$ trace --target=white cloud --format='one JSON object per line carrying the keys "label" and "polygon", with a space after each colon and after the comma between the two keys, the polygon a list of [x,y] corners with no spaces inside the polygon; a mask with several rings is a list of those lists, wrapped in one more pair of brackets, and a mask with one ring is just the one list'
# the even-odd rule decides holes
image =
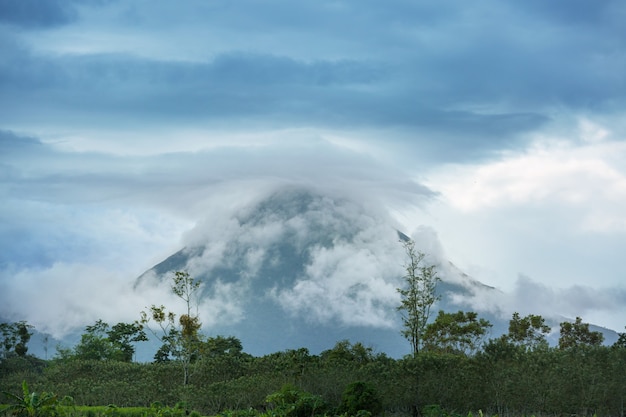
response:
{"label": "white cloud", "polygon": [[394,326],[394,311],[399,299],[396,289],[400,284],[399,278],[402,274],[401,263],[403,256],[402,247],[398,242],[397,233],[386,224],[366,225],[374,219],[361,217],[366,223],[356,222],[351,226],[360,230],[352,241],[336,240],[331,248],[317,247],[312,248],[310,263],[306,267],[305,275],[299,278],[292,288],[274,288],[272,295],[287,311],[314,321],[323,322],[335,322],[340,325],[350,325],[384,327]]}
{"label": "white cloud", "polygon": [[587,140],[580,144],[561,140],[538,140],[524,151],[504,153],[501,158],[481,164],[444,166],[431,174],[428,185],[442,194],[442,198],[453,208],[465,213],[500,210],[515,207],[525,207],[530,210],[555,209],[566,211],[568,219],[576,221],[572,226],[576,229],[589,232],[604,232],[617,233],[626,231],[626,219],[622,213],[626,212],[626,142],[596,139],[591,141]]}
{"label": "white cloud", "polygon": [[34,325],[37,330],[51,334],[53,337],[60,338],[99,319],[110,323],[134,321],[140,319],[140,311],[149,305],[162,303],[177,304],[175,298],[171,295],[167,286],[142,287],[139,292],[133,290],[134,280],[122,274],[112,272],[110,268],[78,263],[57,263],[48,268],[23,269],[18,271],[4,270],[0,282],[4,300],[0,308],[0,316],[18,320],[25,320]]}
{"label": "white cloud", "polygon": [[225,283],[218,279],[217,281],[212,283],[212,297],[203,297],[199,309],[199,314],[202,324],[205,329],[209,329],[216,325],[227,326],[238,322],[246,318],[245,313],[245,308],[249,295],[249,282],[244,279],[240,281],[232,283]]}
{"label": "white cloud", "polygon": [[580,136],[583,141],[591,143],[596,143],[600,142],[604,140],[609,136],[611,132],[607,129],[601,125],[590,120],[586,118],[581,118],[579,124]]}
{"label": "white cloud", "polygon": [[517,278],[513,290],[505,292],[493,291],[484,288],[476,287],[474,293],[468,296],[458,295],[454,297],[455,301],[479,312],[487,312],[494,313],[504,319],[509,319],[515,311],[522,315],[537,314],[556,323],[577,317],[582,317],[587,322],[603,326],[620,332],[626,324],[626,290],[622,287],[597,287],[578,285],[562,287],[551,286],[522,275]]}

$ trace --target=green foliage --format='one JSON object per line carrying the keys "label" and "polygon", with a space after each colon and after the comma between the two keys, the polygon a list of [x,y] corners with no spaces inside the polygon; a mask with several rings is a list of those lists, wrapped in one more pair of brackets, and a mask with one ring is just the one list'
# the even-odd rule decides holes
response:
{"label": "green foliage", "polygon": [[148,340],[141,324],[137,322],[133,323],[117,323],[111,328],[108,323],[101,320],[97,320],[94,325],[86,327],[79,343],[72,349],[57,347],[57,355],[59,359],[68,360],[108,360],[128,362],[132,361],[135,351],[134,342],[143,341]]}
{"label": "green foliage", "polygon": [[440,310],[434,322],[428,325],[424,334],[424,340],[425,348],[430,351],[436,351],[459,354],[471,354],[476,352],[480,346],[480,342],[484,339],[491,324],[486,320],[478,317],[477,313],[459,311],[455,313],[448,313]]}
{"label": "green foliage", "polygon": [[560,349],[566,349],[584,346],[600,346],[604,339],[602,333],[595,331],[590,331],[588,323],[583,323],[581,317],[576,317],[575,323],[565,322],[560,323],[560,335],[558,344]]}
{"label": "green foliage", "polygon": [[97,320],[93,326],[86,326],[85,332],[81,337],[79,344],[74,348],[73,357],[77,359],[90,360],[100,360],[121,359],[121,353],[111,342],[107,337],[106,333],[110,326],[101,320]]}
{"label": "green foliage", "polygon": [[[104,406],[78,406],[74,408],[73,417],[186,417],[187,411],[183,409],[173,408],[168,407],[158,402],[153,402],[150,407],[118,407],[112,404]],[[197,417],[201,416],[197,412],[190,412],[189,416],[193,414]]]}
{"label": "green foliage", "polygon": [[32,332],[33,326],[24,321],[20,321],[13,323],[0,323],[0,346],[2,349],[0,358],[6,358],[13,354],[21,357],[25,356],[28,350],[28,343],[33,333]]}
{"label": "green foliage", "polygon": [[189,384],[192,368],[192,363],[201,356],[203,345],[202,338],[199,332],[201,325],[197,314],[192,314],[193,309],[198,307],[197,293],[201,286],[200,282],[190,276],[188,272],[177,271],[172,278],[171,290],[178,297],[185,301],[187,313],[180,315],[177,322],[175,313],[166,310],[165,306],[151,306],[148,311],[141,311],[140,325],[148,325],[152,320],[162,329],[160,334],[149,328],[149,329],[163,344],[155,356],[155,362],[168,362],[172,356],[183,368],[183,385]]}
{"label": "green foliage", "polygon": [[342,340],[337,342],[332,349],[324,351],[320,354],[321,358],[333,362],[347,362],[357,364],[365,364],[374,360],[374,355],[372,347],[366,347],[359,342],[353,344],[348,340]]}
{"label": "green foliage", "polygon": [[112,326],[111,330],[106,333],[111,344],[121,353],[119,355],[122,361],[131,362],[135,353],[134,343],[142,341],[149,341],[143,327],[139,322],[127,323],[120,322]]}
{"label": "green foliage", "polygon": [[309,417],[319,415],[323,415],[327,409],[327,405],[323,399],[319,396],[311,394],[301,390],[290,384],[285,384],[280,390],[267,396],[266,401],[271,406],[271,412],[269,415],[273,417]]}
{"label": "green foliage", "polygon": [[401,296],[401,303],[397,310],[402,311],[402,320],[403,326],[402,335],[410,342],[413,354],[418,354],[422,346],[424,334],[432,305],[440,298],[435,294],[436,286],[440,279],[437,275],[436,265],[426,264],[426,255],[416,250],[414,240],[402,241],[408,259],[404,265],[406,273],[404,277],[406,287],[397,289]]}
{"label": "green foliage", "polygon": [[613,345],[614,348],[620,348],[625,349],[626,347],[626,332],[622,332],[618,333],[618,338],[616,342]]}
{"label": "green foliage", "polygon": [[420,414],[424,417],[446,417],[446,413],[445,412],[441,407],[440,405],[436,404],[434,405],[427,405],[422,408],[422,413]]}
{"label": "green foliage", "polygon": [[4,412],[19,417],[29,417],[50,416],[54,415],[58,402],[57,396],[51,393],[45,392],[39,393],[30,391],[27,383],[23,380],[22,387],[22,396],[7,392],[3,392],[10,402],[10,403],[0,408],[0,412]]}
{"label": "green foliage", "polygon": [[[424,417],[459,417],[467,415],[467,410],[484,410],[484,415],[584,415],[611,416],[622,415],[626,401],[626,348],[618,343],[611,347],[586,344],[564,349],[554,348],[541,343],[530,349],[524,342],[507,337],[492,338],[474,355],[461,355],[454,349],[423,350],[417,355],[408,355],[401,359],[390,358],[358,343],[342,340],[318,355],[311,354],[306,347],[255,357],[243,353],[238,338],[217,336],[209,339],[193,364],[194,370],[187,385],[180,385],[180,364],[177,360],[161,363],[139,363],[80,359],[42,361],[27,355],[23,357],[13,355],[0,362],[0,390],[9,392],[1,417],[16,416],[32,417],[33,409],[38,417],[180,417],[184,415],[234,417],[308,417],[343,413],[343,417],[367,417],[376,414],[376,408],[360,409],[367,400],[366,392],[377,394],[385,415],[407,416],[419,406]],[[28,386],[18,389],[24,380],[29,382]]]}
{"label": "green foliage", "polygon": [[230,355],[237,356],[242,354],[243,348],[241,341],[237,338],[232,336],[228,337],[220,336],[210,337],[204,343],[202,350],[203,356],[209,356],[209,357]]}
{"label": "green foliage", "polygon": [[255,409],[251,408],[246,408],[248,409],[236,410],[226,410],[220,413],[219,412],[219,417],[257,417],[258,413]]}
{"label": "green foliage", "polygon": [[[182,417],[187,414],[186,409],[187,408],[185,404],[178,402],[174,408],[165,406],[157,401],[152,403],[149,409],[144,413],[144,417]],[[133,417],[135,416],[121,415],[118,417]]]}
{"label": "green foliage", "polygon": [[382,411],[382,400],[378,394],[377,390],[372,385],[365,382],[360,381],[349,384],[343,392],[339,411],[350,416],[357,416],[361,411],[365,411],[374,416],[380,414]]}
{"label": "green foliage", "polygon": [[512,314],[512,318],[509,323],[508,333],[505,337],[511,342],[517,345],[523,346],[527,348],[532,349],[547,345],[546,336],[550,331],[550,327],[545,324],[545,319],[539,315],[535,315],[531,314],[521,318],[518,312]]}

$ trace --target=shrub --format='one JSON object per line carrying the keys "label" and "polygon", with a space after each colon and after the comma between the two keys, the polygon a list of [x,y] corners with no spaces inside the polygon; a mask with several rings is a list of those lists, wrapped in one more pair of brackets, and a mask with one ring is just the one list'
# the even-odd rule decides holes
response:
{"label": "shrub", "polygon": [[441,406],[437,404],[432,404],[434,405],[427,405],[423,407],[422,411],[422,415],[425,417],[447,417],[448,415],[445,411]]}
{"label": "shrub", "polygon": [[382,411],[382,400],[374,387],[370,384],[363,382],[354,382],[347,386],[342,395],[341,403],[339,411],[350,416],[363,416],[362,411],[366,411],[372,415],[379,415]]}
{"label": "shrub", "polygon": [[279,391],[269,395],[265,401],[273,407],[272,412],[267,414],[277,417],[309,417],[323,414],[328,407],[324,400],[320,397],[301,390],[290,384],[286,384]]}
{"label": "shrub", "polygon": [[219,414],[220,417],[255,417],[258,415],[257,411],[251,408],[247,408],[249,409],[235,410],[226,410]]}

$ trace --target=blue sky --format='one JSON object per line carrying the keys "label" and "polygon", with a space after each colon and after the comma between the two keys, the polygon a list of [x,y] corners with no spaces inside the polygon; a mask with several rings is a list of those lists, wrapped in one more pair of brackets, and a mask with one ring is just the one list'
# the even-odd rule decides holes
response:
{"label": "blue sky", "polygon": [[[448,259],[473,276],[512,295],[516,304],[539,308],[554,301],[556,314],[576,315],[621,331],[626,323],[626,273],[621,261],[626,239],[626,5],[618,0],[498,1],[247,1],[0,0],[0,315],[29,320],[38,327],[59,333],[97,319],[132,320],[147,301],[138,296],[112,310],[103,305],[121,294],[133,278],[185,244],[186,237],[206,219],[239,208],[283,184],[301,184],[344,193],[379,209],[407,233],[428,228]],[[25,307],[24,298],[41,307]],[[51,293],[64,302],[50,303]]]}

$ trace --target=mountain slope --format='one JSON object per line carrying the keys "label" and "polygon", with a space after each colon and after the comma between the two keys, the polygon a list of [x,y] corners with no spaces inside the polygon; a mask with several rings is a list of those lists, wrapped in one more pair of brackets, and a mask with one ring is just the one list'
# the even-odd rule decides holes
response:
{"label": "mountain slope", "polygon": [[[189,239],[188,245],[139,277],[136,283],[136,290],[161,283],[178,270],[185,270],[203,283],[200,314],[208,334],[234,335],[241,339],[247,352],[261,354],[293,348],[307,347],[313,352],[331,348],[337,340],[347,339],[369,345],[392,356],[400,356],[409,352],[409,345],[400,335],[401,323],[396,309],[400,300],[396,289],[401,286],[405,256],[398,232],[392,226],[388,219],[345,198],[320,194],[309,189],[282,189],[247,210],[236,213],[229,219],[201,227]],[[457,310],[461,308],[457,298],[473,294],[474,290],[498,292],[470,278],[451,264],[431,257],[430,261],[440,263],[439,271],[443,279],[439,286],[442,299],[434,309]],[[494,323],[497,331],[501,332],[501,325]]]}

